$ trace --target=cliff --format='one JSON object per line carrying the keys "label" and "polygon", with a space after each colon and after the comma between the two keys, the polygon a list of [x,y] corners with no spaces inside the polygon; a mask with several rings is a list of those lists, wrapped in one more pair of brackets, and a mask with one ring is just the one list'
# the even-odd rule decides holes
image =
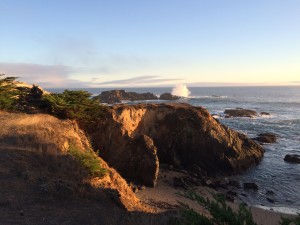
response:
{"label": "cliff", "polygon": [[[124,219],[130,217],[135,221],[141,222],[145,217],[149,218],[148,212],[152,212],[151,208],[142,204],[122,177],[92,151],[88,140],[84,133],[78,128],[76,122],[68,120],[60,120],[50,115],[40,114],[30,115],[19,113],[9,113],[0,111],[0,214],[0,224],[136,224]],[[99,163],[106,172],[103,177],[92,176],[78,159],[88,159],[86,154],[93,155],[93,163]],[[142,212],[137,216],[129,214],[131,210]],[[75,155],[71,153],[71,149],[76,149]],[[163,218],[158,219],[157,225]]]}
{"label": "cliff", "polygon": [[199,107],[194,107],[187,104],[139,104],[137,105],[118,105],[110,107],[107,111],[106,120],[99,123],[94,127],[94,131],[90,135],[93,146],[100,149],[100,154],[109,164],[115,168],[125,177],[131,179],[136,180],[148,185],[154,186],[156,181],[159,170],[159,164],[166,163],[181,168],[186,168],[197,167],[199,171],[212,175],[219,173],[224,174],[230,174],[239,172],[245,170],[253,165],[258,164],[263,156],[263,150],[260,145],[248,138],[243,134],[234,131],[220,123],[210,115],[206,109]]}

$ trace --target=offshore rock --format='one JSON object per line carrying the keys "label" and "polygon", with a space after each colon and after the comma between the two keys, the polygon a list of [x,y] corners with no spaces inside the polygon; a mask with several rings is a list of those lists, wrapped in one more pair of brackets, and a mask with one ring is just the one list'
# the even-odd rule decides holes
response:
{"label": "offshore rock", "polygon": [[225,115],[226,113],[226,116],[231,117],[251,117],[249,118],[256,117],[258,115],[257,112],[252,110],[240,108],[235,108],[237,109],[226,109],[224,112]]}
{"label": "offshore rock", "polygon": [[239,172],[259,163],[263,155],[263,150],[261,146],[244,135],[228,128],[227,126],[223,125],[211,116],[207,110],[201,107],[196,107],[186,104],[139,104],[135,105],[116,105],[108,108],[106,120],[94,127],[94,132],[90,134],[91,140],[95,148],[100,150],[100,156],[127,178],[133,179],[154,187],[159,168],[159,163],[173,165],[174,167],[187,168],[193,165],[197,165],[201,170],[205,171],[209,174],[217,173],[230,174]]}
{"label": "offshore rock", "polygon": [[287,154],[284,159],[284,161],[288,162],[293,163],[299,164],[300,162],[300,155],[294,154]]}
{"label": "offshore rock", "polygon": [[164,93],[160,95],[159,99],[162,100],[176,100],[180,99],[180,97],[175,95],[173,95],[170,93]]}
{"label": "offshore rock", "polygon": [[277,135],[273,133],[262,133],[257,136],[259,137],[254,138],[252,139],[261,143],[275,143],[277,139]]}
{"label": "offshore rock", "polygon": [[158,100],[158,97],[152,93],[148,92],[146,93],[126,92],[124,91],[126,90],[112,90],[108,91],[104,91],[99,95],[94,98],[98,99],[101,103],[106,103],[110,104],[119,103],[123,101],[135,101],[154,100]]}

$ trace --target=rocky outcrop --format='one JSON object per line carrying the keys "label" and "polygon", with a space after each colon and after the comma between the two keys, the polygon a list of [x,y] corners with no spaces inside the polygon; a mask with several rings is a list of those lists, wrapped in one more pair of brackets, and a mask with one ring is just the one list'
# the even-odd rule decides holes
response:
{"label": "rocky outcrop", "polygon": [[123,175],[128,178],[134,179],[154,186],[159,168],[159,163],[164,163],[172,165],[175,167],[187,168],[192,165],[196,165],[210,174],[217,173],[223,173],[227,174],[242,171],[259,162],[263,155],[263,150],[260,145],[248,138],[243,134],[234,131],[223,125],[213,118],[206,109],[185,104],[140,104],[136,105],[116,105],[109,108],[107,113],[106,120],[94,127],[94,132],[90,134],[92,143],[95,148],[100,149],[100,154],[108,163],[119,171]]}
{"label": "rocky outcrop", "polygon": [[299,164],[300,162],[300,155],[294,154],[287,154],[284,159],[284,161],[292,163],[295,163]]}
{"label": "rocky outcrop", "polygon": [[[107,172],[104,177],[90,177],[85,168],[83,168],[73,155],[69,155],[70,148],[75,148],[79,152],[86,152],[91,148],[88,139],[80,129],[75,121],[65,120],[60,120],[52,116],[44,114],[38,114],[30,115],[22,113],[9,113],[0,111],[0,172],[1,170],[0,182],[9,184],[0,186],[0,193],[4,196],[15,196],[23,207],[30,206],[29,208],[34,208],[33,212],[37,212],[40,207],[38,199],[44,198],[44,203],[48,207],[52,207],[55,203],[55,199],[48,200],[50,196],[57,198],[69,199],[75,197],[79,205],[92,199],[98,198],[95,205],[103,204],[104,209],[116,202],[122,207],[130,211],[147,210],[141,203],[123,178],[113,169],[108,166],[100,157],[98,162]],[[138,141],[142,142],[141,148],[148,148],[150,153],[154,155],[155,148],[153,146],[151,141],[142,135]],[[152,156],[140,154],[141,161],[145,165],[138,169],[145,173],[147,168],[147,163],[146,159],[150,160]],[[105,194],[99,195],[99,189],[101,193],[108,193],[113,195],[111,197]],[[82,195],[89,195],[88,199],[82,199]],[[87,214],[91,217],[91,210]],[[59,224],[62,222],[56,222],[53,224]],[[28,199],[23,197],[28,195]]]}
{"label": "rocky outcrop", "polygon": [[180,99],[180,97],[175,95],[173,95],[170,93],[164,93],[160,95],[159,99],[162,100],[176,100]]}
{"label": "rocky outcrop", "polygon": [[224,115],[225,113],[227,117],[256,117],[258,115],[256,111],[250,110],[248,109],[238,108],[236,109],[227,109],[224,111]]}
{"label": "rocky outcrop", "polygon": [[275,143],[277,139],[277,135],[273,133],[262,133],[257,136],[259,137],[254,138],[252,139],[261,143]]}
{"label": "rocky outcrop", "polygon": [[99,95],[94,98],[98,99],[101,103],[106,103],[110,104],[119,103],[123,101],[135,101],[154,100],[158,100],[158,97],[152,93],[148,92],[146,93],[126,92],[124,91],[126,90],[112,90],[108,91],[104,91]]}

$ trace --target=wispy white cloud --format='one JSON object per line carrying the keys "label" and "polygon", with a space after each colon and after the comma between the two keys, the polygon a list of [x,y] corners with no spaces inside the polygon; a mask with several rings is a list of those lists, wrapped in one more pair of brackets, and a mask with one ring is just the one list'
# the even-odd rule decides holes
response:
{"label": "wispy white cloud", "polygon": [[33,83],[45,87],[45,88],[50,87],[65,87],[78,86],[82,87],[90,85],[88,83],[75,80],[70,78],[70,74],[74,72],[74,68],[63,65],[45,65],[37,64],[15,63],[0,63],[0,72],[10,76],[14,76],[19,77],[19,80],[31,84]]}
{"label": "wispy white cloud", "polygon": [[[69,66],[61,65],[46,65],[38,64],[16,63],[0,63],[0,72],[10,76],[14,76],[19,77],[19,80],[26,82],[30,84],[36,84],[41,86],[45,88],[64,88],[91,87],[124,86],[134,85],[141,86],[151,86],[172,85],[175,83],[181,82],[184,80],[180,78],[173,78],[167,79],[160,76],[154,75],[150,75],[140,76],[124,79],[113,80],[101,82],[101,80],[99,77],[95,78],[91,78],[90,81],[82,81],[78,79],[73,79],[71,74],[78,73],[87,73],[91,71],[87,68],[74,68]],[[103,73],[110,73],[110,69],[106,67],[100,67],[92,72]]]}
{"label": "wispy white cloud", "polygon": [[140,76],[127,79],[114,80],[103,82],[99,82],[94,84],[101,85],[131,85],[129,84],[135,85],[133,84],[142,85],[151,85],[160,84],[166,82],[171,82],[180,81],[184,80],[180,78],[168,79],[161,78],[161,76],[153,75],[147,75],[143,76]]}

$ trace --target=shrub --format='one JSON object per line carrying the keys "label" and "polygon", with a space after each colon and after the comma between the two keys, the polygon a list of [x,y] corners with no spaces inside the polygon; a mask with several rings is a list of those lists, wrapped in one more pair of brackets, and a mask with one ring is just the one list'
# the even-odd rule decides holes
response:
{"label": "shrub", "polygon": [[19,92],[16,88],[15,84],[14,83],[17,78],[15,77],[5,77],[5,75],[4,74],[0,74],[0,109],[4,109],[9,110],[14,109],[17,103],[17,97],[19,93]]}
{"label": "shrub", "polygon": [[46,109],[52,114],[60,118],[65,119],[75,119],[82,123],[87,123],[94,122],[103,117],[103,112],[104,106],[100,105],[98,101],[91,99],[91,95],[89,92],[81,90],[75,91],[66,90],[60,94],[54,93],[56,94],[48,94],[43,96],[43,100],[45,104]]}
{"label": "shrub", "polygon": [[106,174],[107,170],[106,169],[101,167],[101,163],[100,159],[96,156],[94,151],[90,149],[86,149],[85,151],[82,151],[78,148],[75,145],[71,144],[68,151],[69,154],[82,164],[82,165],[89,173],[92,177],[102,177]]}
{"label": "shrub", "polygon": [[[181,225],[256,225],[253,219],[251,211],[244,204],[240,204],[237,212],[233,211],[231,207],[226,204],[225,197],[221,194],[216,194],[212,193],[213,200],[206,199],[192,191],[189,191],[179,195],[195,201],[200,205],[204,207],[210,213],[210,217],[199,213],[194,210],[187,205],[182,203],[180,203],[182,207],[181,217],[175,219],[175,225]],[[300,216],[293,218],[281,218],[280,225],[300,225]]]}
{"label": "shrub", "polygon": [[182,216],[177,224],[186,225],[215,225],[213,224],[220,225],[256,225],[253,219],[251,211],[247,209],[244,204],[240,204],[237,212],[233,211],[231,207],[226,204],[224,196],[219,194],[212,194],[213,200],[206,199],[192,191],[189,191],[181,195],[189,199],[196,201],[200,205],[207,209],[211,216],[210,218],[195,211],[191,208],[186,205],[181,203],[183,207]]}

